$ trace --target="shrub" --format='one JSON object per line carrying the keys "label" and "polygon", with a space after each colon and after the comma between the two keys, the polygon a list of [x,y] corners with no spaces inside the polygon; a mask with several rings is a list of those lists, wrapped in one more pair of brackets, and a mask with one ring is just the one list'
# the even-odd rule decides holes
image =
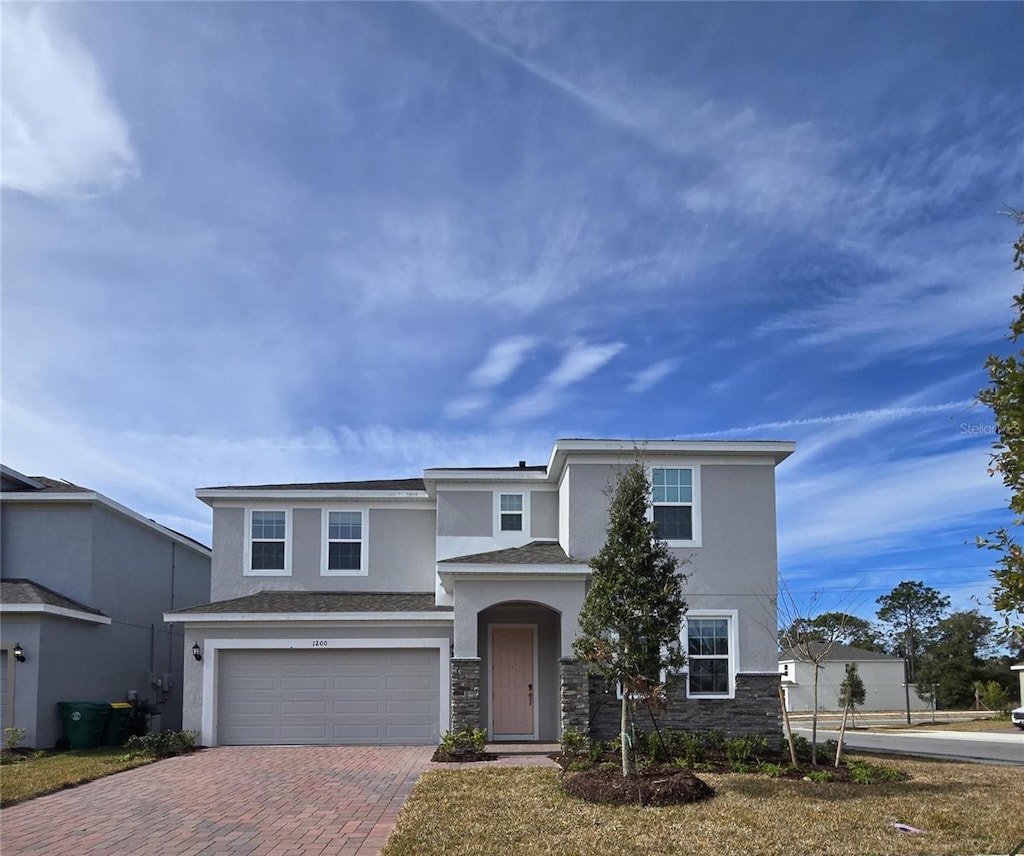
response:
{"label": "shrub", "polygon": [[759,755],[763,754],[767,748],[767,742],[763,737],[754,735],[737,737],[726,741],[724,747],[727,760],[731,766],[740,765],[749,765],[759,760]]}
{"label": "shrub", "polygon": [[122,758],[129,759],[144,757],[157,759],[171,757],[192,752],[197,748],[196,743],[197,733],[193,731],[166,731],[156,734],[149,733],[142,735],[133,735],[129,737],[125,745],[126,753]]}
{"label": "shrub", "polygon": [[791,768],[787,766],[778,763],[761,761],[758,766],[759,771],[770,778],[781,778],[785,776],[790,772]]}
{"label": "shrub", "polygon": [[457,732],[447,731],[441,736],[441,747],[445,753],[451,756],[463,755],[484,752],[486,748],[487,730],[467,728]]}
{"label": "shrub", "polygon": [[809,773],[804,777],[804,781],[807,781],[815,783],[826,783],[832,780],[832,774],[828,771],[814,771]]}
{"label": "shrub", "polygon": [[4,746],[8,752],[14,751],[25,737],[27,733],[27,729],[13,726],[8,726],[3,729]]}
{"label": "shrub", "polygon": [[[587,752],[589,739],[576,729],[568,728],[563,731],[560,742],[562,753],[567,756],[581,756]],[[442,746],[444,741],[442,737]]]}

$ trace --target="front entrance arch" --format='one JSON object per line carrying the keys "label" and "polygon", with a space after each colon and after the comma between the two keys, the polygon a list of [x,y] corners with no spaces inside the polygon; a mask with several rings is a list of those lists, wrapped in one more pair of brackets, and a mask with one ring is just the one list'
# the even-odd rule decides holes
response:
{"label": "front entrance arch", "polygon": [[561,614],[541,604],[522,601],[509,601],[490,606],[478,614],[478,653],[480,660],[480,678],[481,726],[487,729],[489,738],[496,741],[532,741],[553,742],[559,739],[559,661],[561,642],[560,630]]}

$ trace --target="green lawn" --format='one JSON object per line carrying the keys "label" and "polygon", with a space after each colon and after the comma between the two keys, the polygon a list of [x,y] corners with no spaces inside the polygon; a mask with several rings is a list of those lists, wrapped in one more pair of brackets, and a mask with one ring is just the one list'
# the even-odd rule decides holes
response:
{"label": "green lawn", "polygon": [[149,763],[152,759],[144,758],[120,760],[125,753],[124,747],[107,747],[96,749],[47,754],[12,763],[0,764],[0,807],[9,805]]}
{"label": "green lawn", "polygon": [[[892,854],[940,854],[1009,853],[1024,837],[1024,817],[1020,810],[1021,768],[907,760],[885,761],[911,775],[912,781],[879,785],[818,784],[743,774],[700,774],[719,793],[713,800],[689,806],[655,808],[598,806],[573,799],[560,791],[558,770],[531,768],[490,768],[432,771],[422,776],[381,856],[422,856],[426,854],[558,854],[562,856],[594,856],[598,854],[691,854],[786,856],[793,854],[881,856]],[[926,830],[922,835],[911,835],[894,830],[893,820]]]}

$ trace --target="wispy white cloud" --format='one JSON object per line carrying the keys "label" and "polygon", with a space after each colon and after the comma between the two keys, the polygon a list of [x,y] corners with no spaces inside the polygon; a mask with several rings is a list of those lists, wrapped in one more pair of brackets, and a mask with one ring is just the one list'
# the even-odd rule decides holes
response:
{"label": "wispy white cloud", "polygon": [[536,346],[538,339],[528,336],[513,336],[498,343],[491,348],[481,365],[470,374],[469,381],[473,386],[487,388],[498,386],[507,380],[524,360],[528,352]]}
{"label": "wispy white cloud", "polygon": [[974,446],[938,455],[887,462],[832,464],[827,469],[820,467],[813,477],[779,486],[779,553],[782,560],[807,562],[817,557],[821,568],[832,562],[925,543],[932,534],[972,520],[1006,506],[1006,492],[1001,483],[987,475],[988,454],[985,450]]}
{"label": "wispy white cloud", "polygon": [[492,397],[490,390],[503,384],[520,366],[529,352],[536,347],[538,341],[535,337],[518,335],[500,341],[489,350],[483,361],[469,376],[467,382],[474,390],[461,395],[445,405],[445,415],[454,419],[465,418],[481,411],[491,403]]}
{"label": "wispy white cloud", "polygon": [[976,403],[971,399],[966,399],[928,405],[898,406],[768,422],[704,433],[692,436],[700,438],[726,437],[778,429],[828,425],[844,422],[883,422],[925,414],[946,412],[954,414],[965,412]]}
{"label": "wispy white cloud", "polygon": [[511,420],[519,421],[541,416],[554,410],[562,403],[559,397],[568,387],[585,379],[599,370],[625,348],[625,343],[616,342],[602,345],[574,344],[568,349],[558,366],[530,393],[517,399],[505,410],[504,415]]}
{"label": "wispy white cloud", "polygon": [[630,392],[637,393],[645,391],[659,383],[674,371],[680,363],[679,358],[668,358],[657,362],[636,373],[628,388]]}
{"label": "wispy white cloud", "polygon": [[115,192],[125,181],[139,174],[138,162],[130,141],[127,124],[110,98],[94,58],[78,40],[60,27],[54,7],[36,5],[4,4],[2,33],[3,61],[3,186],[44,198],[81,198]]}

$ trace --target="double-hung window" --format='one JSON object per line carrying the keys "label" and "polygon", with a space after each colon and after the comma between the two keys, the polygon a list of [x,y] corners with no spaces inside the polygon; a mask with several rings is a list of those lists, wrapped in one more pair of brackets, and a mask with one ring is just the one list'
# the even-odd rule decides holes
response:
{"label": "double-hung window", "polygon": [[732,619],[726,616],[702,617],[688,616],[686,623],[688,678],[688,696],[727,696],[732,694],[733,660]]}
{"label": "double-hung window", "polygon": [[521,532],[524,528],[524,503],[522,494],[500,494],[500,529],[504,532]]}
{"label": "double-hung window", "polygon": [[679,468],[655,467],[651,470],[653,510],[653,519],[657,529],[658,538],[667,542],[695,542],[694,469],[687,467]]}
{"label": "double-hung window", "polygon": [[259,575],[289,574],[289,566],[287,546],[288,522],[288,512],[281,510],[251,510],[249,522],[249,557],[247,573]]}
{"label": "double-hung window", "polygon": [[361,575],[366,573],[366,569],[364,512],[360,510],[326,510],[325,518],[326,539],[322,572],[326,575]]}

